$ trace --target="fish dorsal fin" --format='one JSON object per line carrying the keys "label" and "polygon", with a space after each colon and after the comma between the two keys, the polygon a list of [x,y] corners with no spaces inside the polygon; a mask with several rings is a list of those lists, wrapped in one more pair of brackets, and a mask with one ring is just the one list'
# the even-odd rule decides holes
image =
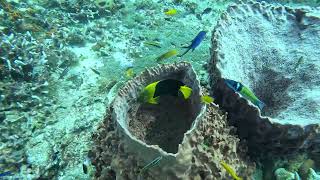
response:
{"label": "fish dorsal fin", "polygon": [[180,90],[180,91],[183,95],[184,99],[188,99],[191,95],[192,93],[192,89],[186,86],[181,86],[179,90]]}

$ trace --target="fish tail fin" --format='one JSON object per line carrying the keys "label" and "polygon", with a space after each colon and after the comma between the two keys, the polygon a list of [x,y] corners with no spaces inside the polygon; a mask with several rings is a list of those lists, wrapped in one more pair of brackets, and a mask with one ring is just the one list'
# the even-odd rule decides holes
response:
{"label": "fish tail fin", "polygon": [[263,104],[263,102],[259,100],[257,103],[258,108],[261,110],[266,106],[264,102]]}
{"label": "fish tail fin", "polygon": [[160,97],[159,96],[155,98],[150,98],[148,101],[148,103],[153,104],[158,104],[159,103],[159,99]]}
{"label": "fish tail fin", "polygon": [[192,89],[186,86],[181,86],[179,90],[182,94],[184,98],[184,99],[188,99],[191,95],[192,93]]}
{"label": "fish tail fin", "polygon": [[191,49],[189,46],[188,49],[182,54],[177,56],[179,57],[182,57],[183,56]]}

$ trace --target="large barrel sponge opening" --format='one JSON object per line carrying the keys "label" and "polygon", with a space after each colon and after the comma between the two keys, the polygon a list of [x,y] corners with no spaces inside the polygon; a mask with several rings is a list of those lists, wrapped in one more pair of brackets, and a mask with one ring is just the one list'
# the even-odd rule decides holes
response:
{"label": "large barrel sponge opening", "polygon": [[[149,68],[125,84],[118,92],[111,105],[107,110],[108,113],[98,130],[93,137],[95,143],[92,150],[89,155],[97,170],[96,175],[97,179],[116,179],[136,179],[226,179],[228,175],[223,169],[220,164],[221,159],[226,162],[242,177],[248,180],[254,169],[254,165],[247,156],[247,145],[241,142],[234,133],[234,128],[228,125],[226,116],[218,107],[213,104],[204,105],[200,101],[201,87],[194,71],[190,63],[182,62],[171,64],[164,64]],[[141,104],[137,100],[144,87],[153,82],[169,78],[181,81],[193,90],[191,97],[187,100],[176,97],[161,97],[159,105]],[[141,171],[144,167],[158,157],[162,157],[160,161],[153,167],[145,171]]]}
{"label": "large barrel sponge opening", "polygon": [[136,110],[132,109],[129,113],[129,132],[145,143],[151,145],[157,145],[167,152],[172,153],[177,153],[178,149],[178,145],[182,142],[184,135],[191,127],[193,122],[199,114],[201,107],[199,99],[199,88],[197,88],[194,77],[190,77],[190,71],[185,71],[188,69],[181,69],[181,70],[166,74],[167,75],[156,80],[170,79],[174,79],[182,82],[193,89],[191,98],[185,100],[183,97],[165,96],[161,96],[160,99],[159,104],[155,105],[146,103],[140,104]]}
{"label": "large barrel sponge opening", "polygon": [[215,30],[213,37],[213,43],[215,47],[214,60],[222,78],[227,78],[241,82],[252,90],[266,105],[260,114],[270,117],[274,120],[282,124],[290,124],[305,125],[319,123],[320,113],[319,109],[320,105],[319,97],[320,89],[320,47],[320,17],[314,14],[313,11],[302,9],[291,9],[287,7],[279,6],[280,7],[262,3],[250,2],[251,3],[230,6],[226,15],[222,17]]}
{"label": "large barrel sponge opening", "polygon": [[[279,154],[293,153],[299,150],[306,150],[310,152],[319,152],[320,106],[319,96],[320,90],[320,48],[320,21],[320,17],[311,9],[295,9],[287,7],[252,1],[230,5],[217,24],[213,32],[212,41],[212,56],[209,64],[211,91],[220,107],[228,112],[228,123],[236,127],[240,139],[246,139],[250,153],[259,154],[265,152]],[[261,111],[254,105],[226,86],[223,79],[231,79],[242,83],[254,92],[266,105]]]}

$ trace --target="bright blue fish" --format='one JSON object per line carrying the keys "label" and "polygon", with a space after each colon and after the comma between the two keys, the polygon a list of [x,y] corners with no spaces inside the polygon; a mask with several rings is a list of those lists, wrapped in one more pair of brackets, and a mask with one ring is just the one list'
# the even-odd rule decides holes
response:
{"label": "bright blue fish", "polygon": [[178,55],[178,57],[183,57],[181,56],[185,55],[191,48],[193,52],[194,50],[202,41],[205,37],[206,33],[206,31],[202,31],[200,32],[199,32],[197,36],[193,39],[191,45],[190,45],[186,47],[183,47],[188,49],[181,55]]}
{"label": "bright blue fish", "polygon": [[8,172],[0,173],[0,177],[7,176],[11,176],[12,174],[12,172],[10,171],[6,171]]}

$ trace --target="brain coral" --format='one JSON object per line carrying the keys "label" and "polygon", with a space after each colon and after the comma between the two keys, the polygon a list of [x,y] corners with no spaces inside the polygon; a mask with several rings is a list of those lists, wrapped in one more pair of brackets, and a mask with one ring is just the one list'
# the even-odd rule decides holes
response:
{"label": "brain coral", "polygon": [[[160,65],[156,67],[148,69],[130,81],[120,89],[118,93],[107,112],[104,122],[100,126],[96,134],[93,136],[95,144],[90,154],[91,159],[97,170],[96,175],[97,179],[216,179],[220,179],[230,178],[220,164],[221,159],[231,165],[240,176],[245,177],[249,177],[252,173],[255,167],[246,156],[247,149],[245,145],[240,143],[235,133],[234,128],[229,126],[226,121],[226,116],[214,104],[206,105],[200,103],[201,88],[197,79],[195,72],[189,63],[182,62],[174,64]],[[137,101],[138,96],[143,88],[149,83],[167,78],[176,79],[181,81],[193,89],[192,97],[187,100],[175,97],[165,96],[161,97],[160,103],[156,105],[142,104]],[[158,164],[144,171],[141,171],[143,167],[158,157],[162,157]]]}
{"label": "brain coral", "polygon": [[[320,153],[320,130],[319,126],[320,120],[320,19],[313,9],[293,9],[288,7],[271,5],[264,2],[249,2],[245,3],[241,2],[230,6],[227,12],[223,14],[214,30],[212,40],[212,56],[209,67],[211,76],[212,93],[217,97],[216,102],[228,112],[228,118],[232,125],[236,126],[241,138],[248,139],[251,150],[282,152],[293,152],[300,149],[307,149],[313,152]],[[261,111],[225,86],[223,78],[231,79],[240,82],[251,89],[266,104],[265,108]]]}

